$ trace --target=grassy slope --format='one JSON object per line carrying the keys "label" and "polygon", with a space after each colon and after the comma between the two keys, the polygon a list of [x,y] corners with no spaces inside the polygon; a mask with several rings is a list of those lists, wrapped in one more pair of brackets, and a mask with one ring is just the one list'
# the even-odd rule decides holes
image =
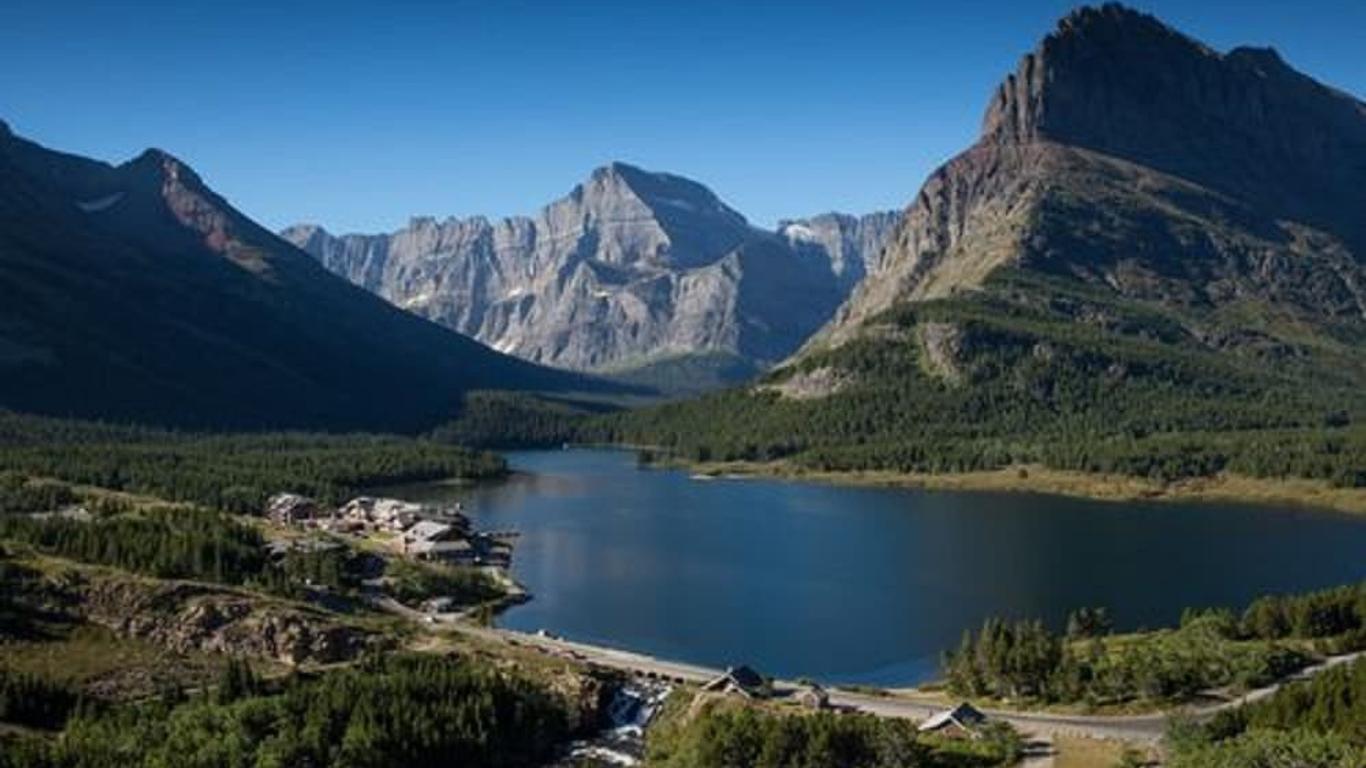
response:
{"label": "grassy slope", "polygon": [[998,469],[945,473],[924,473],[877,470],[823,471],[809,469],[783,461],[767,462],[713,462],[689,464],[693,472],[715,477],[736,476],[765,476],[797,481],[862,486],[916,488],[934,490],[1038,493],[1117,502],[1141,500],[1230,502],[1237,501],[1276,505],[1299,505],[1366,515],[1366,493],[1360,489],[1335,487],[1329,481],[1294,478],[1261,478],[1230,474],[1165,481],[1131,475],[1051,469],[1038,464],[1015,464]]}
{"label": "grassy slope", "polygon": [[47,679],[63,681],[103,699],[134,699],[153,695],[169,683],[190,689],[211,681],[219,671],[222,661],[202,653],[177,653],[142,640],[118,636],[103,627],[81,623],[49,623],[42,638],[6,643],[0,669],[36,675]]}
{"label": "grassy slope", "polygon": [[1059,737],[1054,740],[1055,757],[1053,762],[1054,768],[1115,768],[1120,765],[1124,754],[1124,745],[1118,742],[1075,737]]}

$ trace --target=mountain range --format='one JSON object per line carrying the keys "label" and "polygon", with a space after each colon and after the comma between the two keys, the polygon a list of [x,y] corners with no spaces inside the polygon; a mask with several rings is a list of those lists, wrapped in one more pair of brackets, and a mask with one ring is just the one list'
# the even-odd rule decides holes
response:
{"label": "mountain range", "polygon": [[890,212],[857,217],[834,214],[783,222],[776,232],[756,228],[702,184],[677,176],[615,163],[595,170],[588,179],[532,217],[447,219],[415,218],[406,227],[389,234],[336,236],[313,224],[290,227],[280,233],[333,272],[403,308],[529,361],[574,370],[627,375],[673,388],[741,379],[788,356],[826,321],[876,261],[897,216]]}
{"label": "mountain range", "polygon": [[296,225],[277,237],[231,207],[179,159],[155,149],[119,166],[52,151],[0,129],[0,408],[177,425],[417,429],[457,414],[470,390],[582,391],[620,388],[581,371],[695,390],[776,367],[753,386],[613,418],[595,438],[689,447],[716,458],[799,457],[818,466],[959,469],[1038,459],[1085,470],[1115,464],[1166,467],[1195,459],[1172,446],[1193,434],[1201,452],[1214,443],[1241,446],[1199,461],[1225,467],[1299,430],[1313,435],[1322,457],[1296,443],[1305,466],[1336,467],[1344,453],[1336,434],[1366,418],[1366,104],[1293,69],[1270,48],[1212,49],[1145,14],[1112,4],[1069,13],[991,94],[978,140],[929,176],[904,213],[856,217],[830,214],[757,228],[703,185],[677,176],[611,163],[531,218],[419,220],[392,234],[335,236],[317,227]]}
{"label": "mountain range", "polygon": [[1366,485],[1366,368],[1366,104],[1295,70],[1270,48],[1214,50],[1143,13],[1110,3],[1071,12],[991,95],[977,141],[930,175],[895,227],[884,252],[832,319],[789,360],[754,387],[627,415],[607,424],[601,439],[670,446],[711,459],[781,459],[820,469],[968,470],[1037,462],[1060,468],[1172,477],[1232,470],[1253,475],[1307,474],[1347,485]]}
{"label": "mountain range", "polygon": [[314,259],[236,211],[181,160],[155,149],[117,166],[50,150],[19,137],[0,122],[0,398],[0,407],[28,412],[194,427],[305,427],[415,429],[459,412],[464,392],[474,389],[588,390],[604,384],[520,361],[392,306],[322,269]]}

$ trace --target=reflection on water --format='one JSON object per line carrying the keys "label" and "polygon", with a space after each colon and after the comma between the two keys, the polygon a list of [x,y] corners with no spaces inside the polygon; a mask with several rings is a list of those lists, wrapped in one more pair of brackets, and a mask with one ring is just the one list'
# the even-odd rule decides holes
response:
{"label": "reflection on water", "polygon": [[1309,589],[1366,577],[1366,519],[1334,514],[1236,505],[1097,502],[1044,496],[852,488],[762,480],[693,480],[684,472],[638,469],[629,452],[574,450],[514,453],[509,458],[519,473],[506,482],[475,488],[412,486],[396,492],[414,500],[461,498],[479,527],[521,530],[512,570],[535,598],[503,615],[502,624],[531,632],[542,627],[568,637],[716,666],[748,661],[768,674],[846,682],[893,684],[921,681],[936,671],[938,654],[989,615],[1036,617],[1060,624],[1070,609],[1105,604],[1123,629],[1172,623],[1187,605],[1240,605],[1261,593]]}

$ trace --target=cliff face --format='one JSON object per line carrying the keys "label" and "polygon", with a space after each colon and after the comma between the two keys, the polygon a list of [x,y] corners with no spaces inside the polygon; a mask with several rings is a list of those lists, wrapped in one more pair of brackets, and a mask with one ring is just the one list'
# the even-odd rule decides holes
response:
{"label": "cliff face", "polygon": [[875,279],[865,281],[812,346],[847,340],[870,318],[896,304],[976,290],[1000,267],[1021,266],[1109,287],[1121,296],[1210,312],[1241,303],[1269,304],[1298,321],[1321,325],[1366,317],[1366,104],[1293,70],[1272,50],[1243,48],[1220,54],[1145,15],[1113,4],[1070,13],[999,87],[988,105],[979,141],[933,174],[902,218]]}
{"label": "cliff face", "polygon": [[620,163],[596,170],[588,180],[532,218],[413,219],[408,226],[392,234],[334,236],[315,226],[291,226],[282,235],[314,256],[330,270],[406,309],[527,360],[575,370],[620,371],[687,356],[723,354],[759,366],[784,358],[825,321],[865,271],[865,261],[879,253],[889,225],[877,216],[864,219],[827,215],[788,224],[777,234],[755,228],[704,186],[673,175],[648,172]]}
{"label": "cliff face", "polygon": [[780,221],[777,232],[794,248],[806,248],[825,255],[838,283],[845,292],[852,290],[870,271],[876,271],[880,266],[884,248],[900,218],[898,212],[886,211],[859,216],[837,213],[827,213],[807,218]]}
{"label": "cliff face", "polygon": [[1157,19],[1114,5],[1079,10],[1063,20],[999,87],[983,120],[983,141],[1018,145],[1046,140],[1129,160],[1252,204],[1266,213],[1328,228],[1344,228],[1360,239],[1366,196],[1361,181],[1366,169],[1366,103],[1318,83],[1288,66],[1274,49],[1241,47],[1223,55],[1163,25]]}

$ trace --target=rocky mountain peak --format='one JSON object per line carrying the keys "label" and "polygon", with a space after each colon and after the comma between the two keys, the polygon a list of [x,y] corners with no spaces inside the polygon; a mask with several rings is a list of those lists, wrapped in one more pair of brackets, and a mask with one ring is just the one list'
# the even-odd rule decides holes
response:
{"label": "rocky mountain peak", "polygon": [[332,239],[332,235],[321,225],[307,223],[288,226],[278,234],[281,238],[303,250],[308,251],[310,247],[321,247]]}
{"label": "rocky mountain peak", "polygon": [[1080,6],[1060,19],[1055,30],[1045,38],[1045,46],[1050,41],[1057,42],[1071,39],[1088,41],[1102,45],[1110,45],[1118,37],[1150,36],[1157,38],[1177,38],[1186,43],[1193,42],[1152,15],[1134,9],[1117,2],[1109,2],[1098,6]]}
{"label": "rocky mountain peak", "polygon": [[[317,226],[295,226],[280,233],[332,271],[400,306],[508,352],[533,361],[580,370],[640,370],[699,355],[709,359],[704,368],[732,375],[785,357],[825,320],[880,252],[897,215],[890,213],[858,218],[833,214],[790,223],[781,234],[753,227],[703,184],[672,174],[648,171],[619,161],[594,170],[566,196],[542,208],[535,216],[500,219],[413,219],[407,227],[391,233],[332,236]],[[712,368],[727,359],[742,365]]]}
{"label": "rocky mountain peak", "polygon": [[1263,75],[1270,76],[1275,73],[1294,72],[1274,47],[1241,46],[1230,51],[1227,56],[1228,60],[1239,64],[1261,68]]}
{"label": "rocky mountain peak", "polygon": [[[1094,151],[1160,170],[1236,198],[1281,217],[1302,219],[1333,228],[1356,229],[1366,197],[1358,182],[1366,150],[1366,105],[1349,95],[1320,84],[1288,66],[1272,48],[1244,47],[1222,54],[1151,17],[1116,4],[1077,10],[1064,18],[1000,85],[985,112],[982,141],[987,144],[1018,146],[1043,141]],[[1304,201],[1335,199],[1342,205],[1307,207]]]}
{"label": "rocky mountain peak", "polygon": [[323,225],[305,222],[287,226],[280,232],[280,236],[287,240],[292,240],[296,238],[308,238],[318,234],[329,234]]}
{"label": "rocky mountain peak", "polygon": [[861,284],[814,346],[840,341],[894,303],[940,298],[978,289],[1000,268],[1046,265],[1147,300],[1218,304],[1235,295],[1254,295],[1320,316],[1359,314],[1366,305],[1360,278],[1344,253],[1360,261],[1366,241],[1366,103],[1297,72],[1271,48],[1247,47],[1221,53],[1147,15],[1116,4],[1078,9],[1061,20],[998,86],[986,110],[980,140],[929,176],[890,242],[878,271]]}
{"label": "rocky mountain peak", "polygon": [[613,202],[623,196],[633,197],[657,215],[663,214],[671,218],[686,216],[717,218],[717,223],[743,228],[748,225],[743,215],[727,206],[709,187],[689,179],[668,173],[648,171],[620,161],[615,161],[593,171],[588,181],[575,190],[574,196],[581,195],[587,202],[602,201]]}
{"label": "rocky mountain peak", "polygon": [[133,159],[123,164],[119,169],[132,179],[155,184],[164,189],[169,185],[183,185],[186,189],[203,190],[205,186],[200,177],[192,168],[171,153],[158,148],[148,148]]}
{"label": "rocky mountain peak", "polygon": [[[609,264],[650,263],[680,267],[694,267],[715,262],[742,244],[751,234],[747,221],[702,184],[671,174],[646,171],[626,163],[616,162],[594,170],[586,181],[575,187],[569,195],[543,209],[537,226],[559,240],[579,240],[584,248],[591,248],[599,260]],[[591,232],[590,240],[581,240]]]}
{"label": "rocky mountain peak", "polygon": [[[171,153],[151,147],[113,170],[119,209],[134,208],[149,212],[170,213],[170,220],[150,219],[170,228],[150,236],[172,238],[192,236],[211,251],[225,256],[244,269],[257,274],[265,274],[287,266],[309,268],[314,267],[305,256],[292,249],[275,249],[276,237],[236,211],[226,200],[213,191],[189,165]],[[118,226],[118,220],[127,217],[111,217],[110,226]],[[88,210],[99,209],[101,200]],[[153,231],[144,227],[142,233],[147,234]]]}
{"label": "rocky mountain peak", "polygon": [[1150,86],[1165,76],[1175,62],[1217,55],[1212,50],[1174,30],[1152,16],[1113,2],[1097,7],[1080,7],[1061,19],[1057,25],[999,86],[984,116],[982,132],[986,139],[1020,143],[1047,137],[1058,139],[1069,138],[1083,128],[1098,129],[1097,125],[1079,125],[1085,118],[1098,119],[1107,115],[1081,115],[1088,97],[1104,97],[1107,91]]}

